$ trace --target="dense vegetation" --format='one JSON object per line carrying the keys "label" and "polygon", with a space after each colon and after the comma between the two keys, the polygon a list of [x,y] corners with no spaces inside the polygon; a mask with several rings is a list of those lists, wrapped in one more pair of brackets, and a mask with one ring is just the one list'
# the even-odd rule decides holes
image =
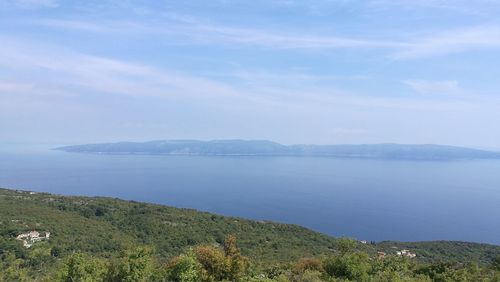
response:
{"label": "dense vegetation", "polygon": [[[292,281],[421,281],[500,281],[500,246],[459,242],[431,242],[409,243],[388,242],[363,244],[347,239],[337,239],[293,225],[253,221],[170,207],[106,198],[69,197],[0,189],[0,281],[34,280],[61,281]],[[49,240],[37,242],[30,248],[25,248],[15,236],[31,230],[51,233]],[[395,250],[408,249],[417,254],[417,258],[411,259],[395,255]],[[377,258],[377,251],[384,251],[388,255],[383,259]]]}

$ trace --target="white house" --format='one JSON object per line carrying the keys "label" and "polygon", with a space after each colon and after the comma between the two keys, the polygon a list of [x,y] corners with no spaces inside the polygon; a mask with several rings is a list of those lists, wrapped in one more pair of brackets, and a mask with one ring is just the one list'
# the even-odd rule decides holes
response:
{"label": "white house", "polygon": [[43,240],[48,240],[50,236],[50,232],[45,232],[45,236],[40,237],[40,233],[38,231],[34,230],[29,232],[20,234],[16,237],[16,239],[22,241],[24,247],[29,248],[36,242]]}

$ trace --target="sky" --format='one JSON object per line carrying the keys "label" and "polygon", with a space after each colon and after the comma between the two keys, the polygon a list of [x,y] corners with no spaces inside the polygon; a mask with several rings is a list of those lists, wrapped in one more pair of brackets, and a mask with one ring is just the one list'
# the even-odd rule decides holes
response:
{"label": "sky", "polygon": [[433,143],[485,148],[500,148],[500,0],[365,0],[271,0],[127,1],[0,0],[0,142],[19,142],[73,144],[96,142],[139,141],[166,139],[267,139],[286,144],[309,143],[321,144],[364,143]]}

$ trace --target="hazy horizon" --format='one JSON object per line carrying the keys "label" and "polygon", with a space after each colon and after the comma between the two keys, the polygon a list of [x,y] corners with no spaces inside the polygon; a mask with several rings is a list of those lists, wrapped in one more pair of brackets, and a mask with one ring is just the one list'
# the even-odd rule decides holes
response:
{"label": "hazy horizon", "polygon": [[488,149],[500,149],[500,102],[499,85],[500,21],[497,16],[500,11],[500,1],[434,1],[378,0],[356,1],[345,0],[325,1],[199,1],[177,2],[145,1],[138,3],[123,1],[0,0],[0,139],[1,143],[71,144],[168,139],[264,139],[286,144],[370,144],[374,143],[439,144]]}
{"label": "hazy horizon", "polygon": [[[7,153],[24,153],[28,154],[33,153],[44,153],[61,147],[91,144],[102,144],[128,142],[139,143],[155,141],[176,141],[187,140],[185,139],[157,139],[153,140],[122,140],[84,143],[80,142],[69,143],[63,142],[0,142],[0,152]],[[500,152],[500,147],[484,147],[464,146],[449,144],[428,144],[392,143],[388,142],[378,143],[332,143],[320,144],[306,143],[308,144],[290,143],[291,144],[277,142],[272,140],[260,139],[209,139],[205,140],[197,139],[193,139],[190,141],[200,141],[204,142],[217,141],[240,140],[245,141],[268,141],[287,146],[300,145],[344,145],[379,145],[383,144],[400,145],[436,145],[457,147],[481,150],[496,152]]]}

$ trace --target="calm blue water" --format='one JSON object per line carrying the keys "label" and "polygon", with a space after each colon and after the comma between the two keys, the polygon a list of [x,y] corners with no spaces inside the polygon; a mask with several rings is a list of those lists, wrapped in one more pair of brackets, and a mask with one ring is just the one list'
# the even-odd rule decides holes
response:
{"label": "calm blue water", "polygon": [[261,157],[187,157],[165,156],[123,156],[80,154],[43,150],[6,150],[0,150],[0,187],[17,188],[55,193],[77,195],[103,195],[197,209],[221,214],[299,224],[334,236],[348,236],[366,240],[398,240],[411,241],[444,239],[449,240],[462,240],[500,244],[500,161],[475,161],[429,162],[353,160],[325,158]]}

